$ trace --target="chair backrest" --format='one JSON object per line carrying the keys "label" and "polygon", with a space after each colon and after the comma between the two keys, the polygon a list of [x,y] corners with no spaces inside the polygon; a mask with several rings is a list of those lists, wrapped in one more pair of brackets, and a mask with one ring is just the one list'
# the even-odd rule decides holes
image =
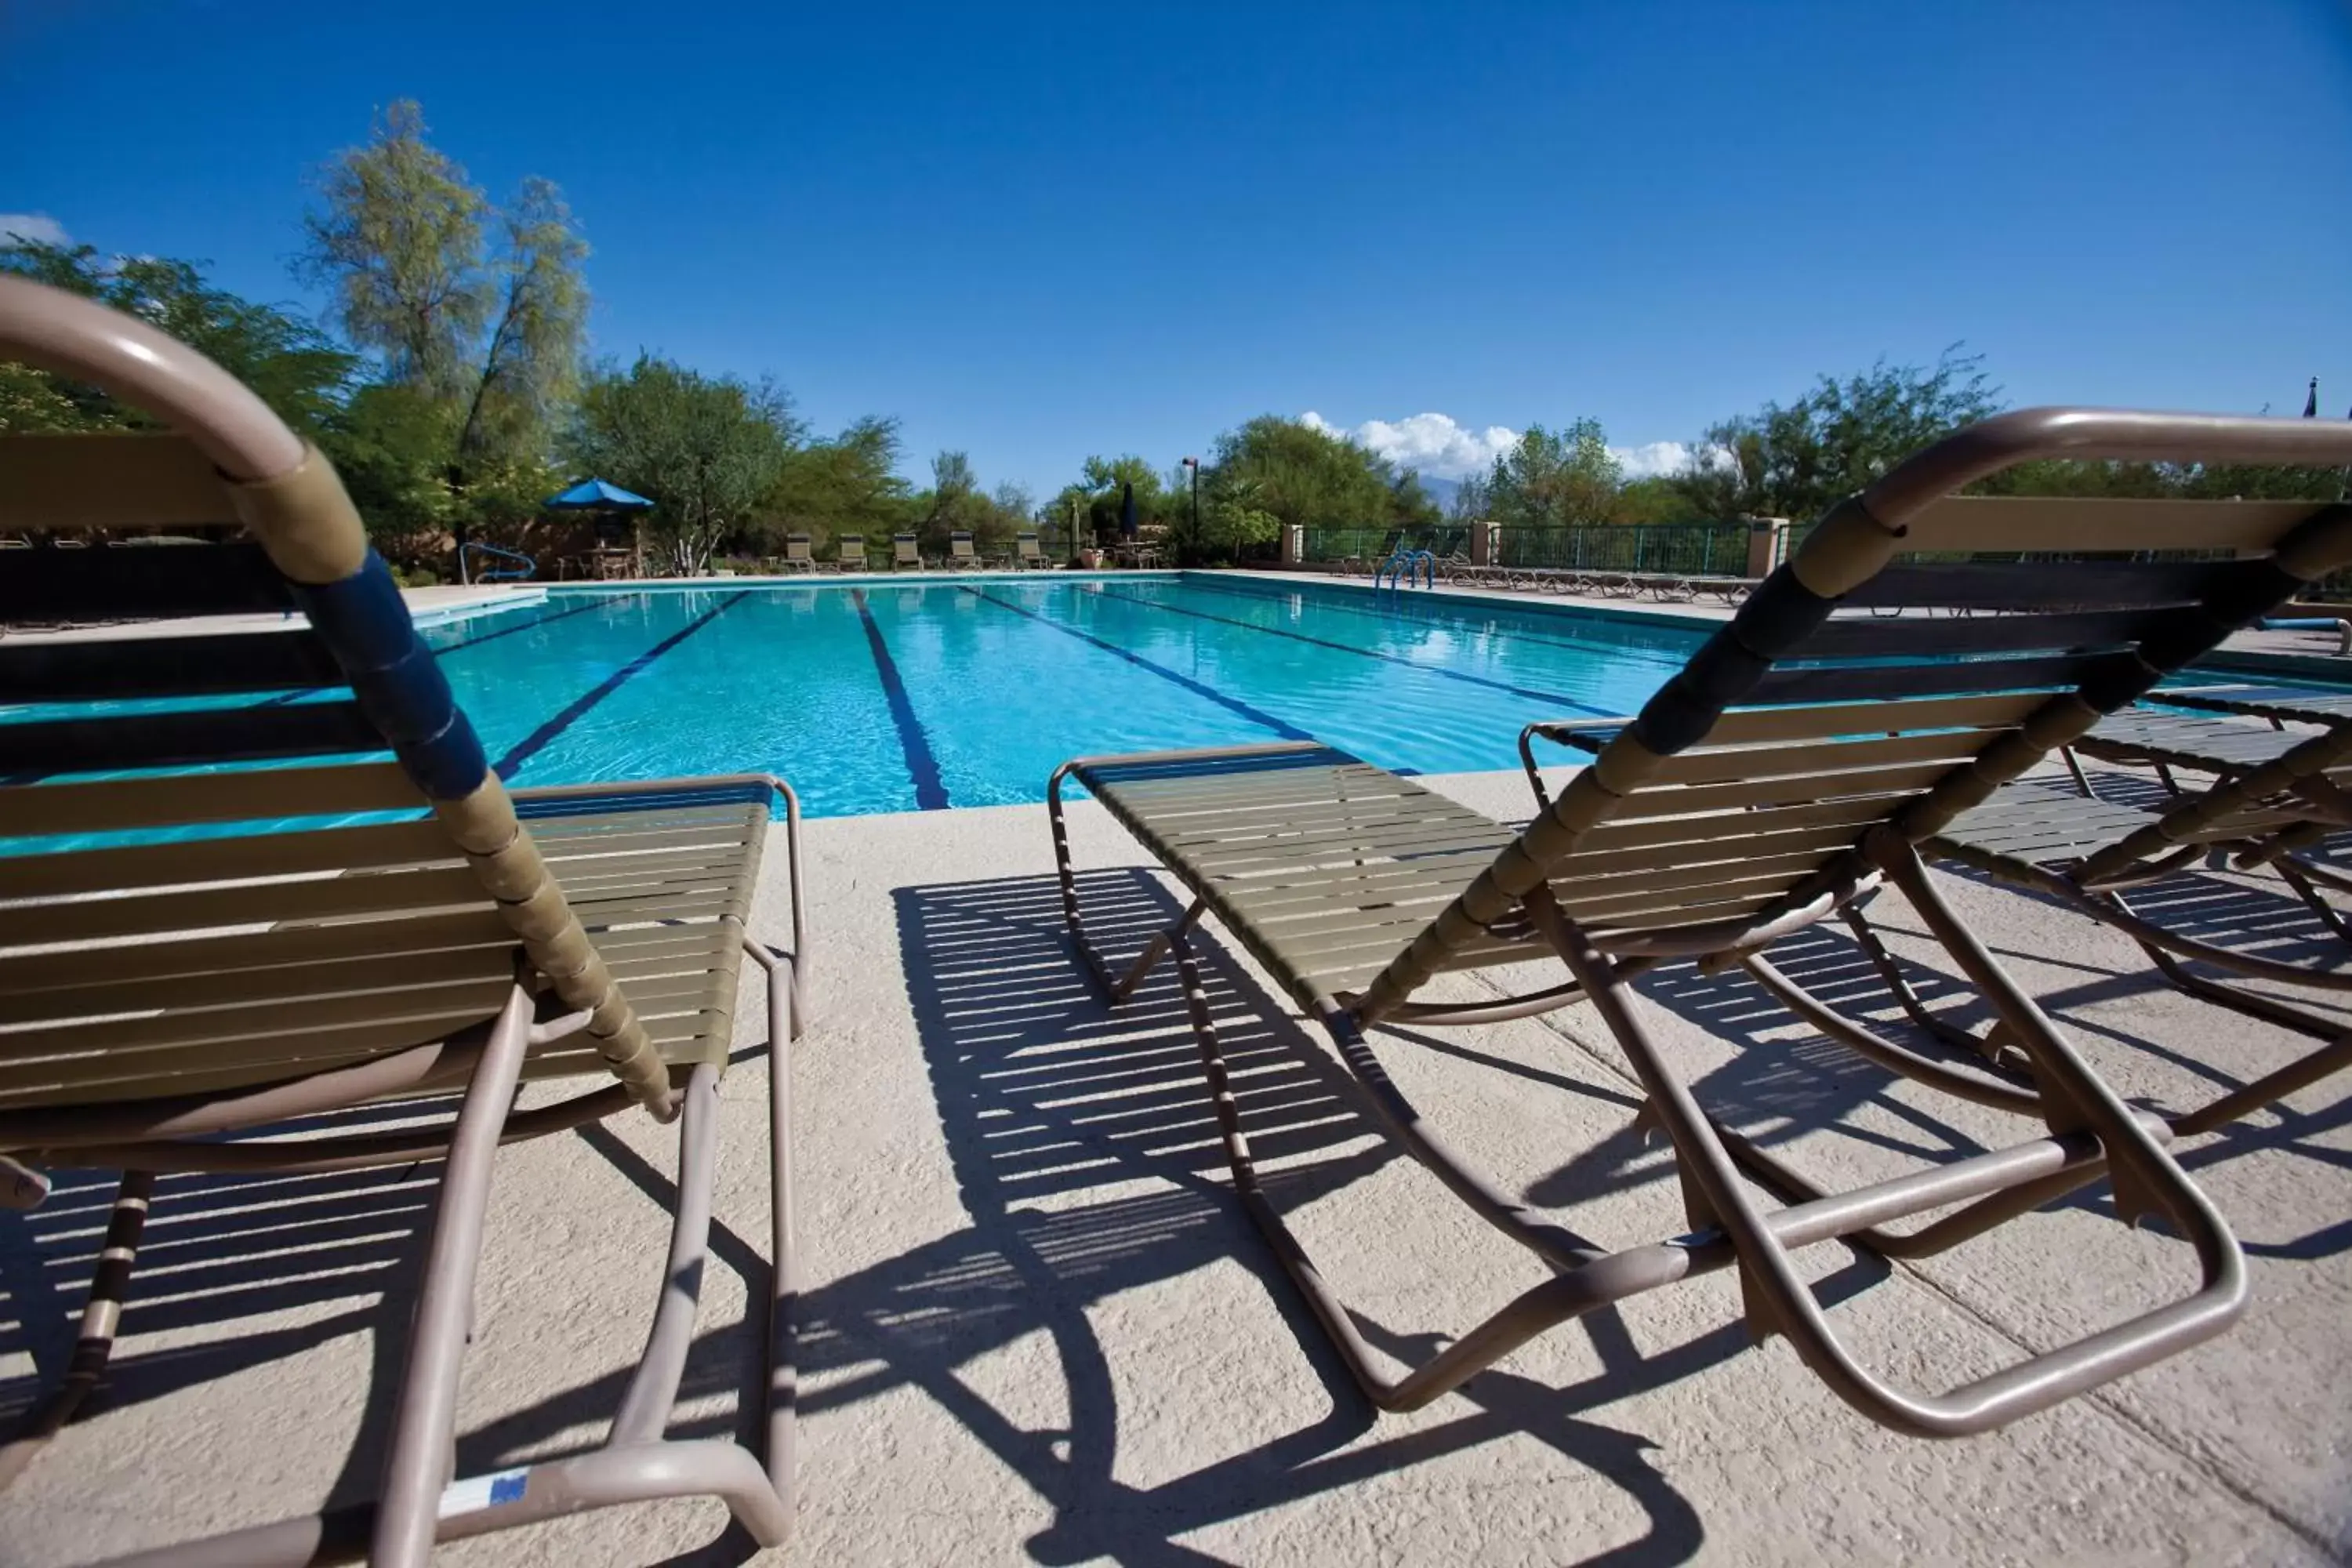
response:
{"label": "chair backrest", "polygon": [[918,535],[910,533],[895,534],[893,541],[895,561],[902,563],[919,561]]}
{"label": "chair backrest", "polygon": [[1015,542],[1019,558],[1025,561],[1045,559],[1044,553],[1040,546],[1038,535],[1033,532],[1016,534]]}
{"label": "chair backrest", "polygon": [[[1484,933],[1522,916],[1527,899],[1547,886],[1565,915],[1614,952],[1706,952],[1754,944],[1835,906],[1870,874],[1862,841],[1882,826],[1915,844],[2352,555],[2352,508],[2339,503],[1973,499],[1954,492],[2020,461],[2066,458],[2338,466],[2352,461],[2352,425],[2297,420],[2040,408],[1995,416],[1923,450],[1834,510],[1535,820],[1389,967],[1360,1001],[1370,1015],[1392,1007],[1438,971],[1469,963]],[[1932,608],[1998,613],[1935,617]]]}
{"label": "chair backrest", "polygon": [[866,562],[866,543],[864,536],[856,534],[836,535],[835,542],[836,560],[845,565],[854,563],[862,567]]}
{"label": "chair backrest", "polygon": [[[450,864],[432,889],[455,930],[506,931],[568,1006],[593,1014],[587,1033],[632,1095],[666,1116],[673,1105],[666,1067],[544,865],[330,464],[225,371],[141,321],[22,279],[0,277],[0,354],[102,388],[170,423],[177,433],[0,437],[0,527],[68,538],[86,528],[243,526],[247,541],[174,549],[17,552],[0,563],[0,616],[28,603],[155,617],[300,610],[260,629],[99,640],[29,639],[0,646],[0,685],[16,703],[77,705],[0,728],[0,831],[61,851],[98,835],[108,847],[14,857],[3,863],[11,897],[129,887],[170,865],[178,881],[385,865],[436,844]],[[394,877],[299,881],[265,913],[247,891],[163,893],[15,911],[0,924],[0,949],[43,942],[121,942],[215,926],[346,920]],[[178,843],[189,826],[356,814],[401,813],[406,819],[336,835],[297,833]],[[0,990],[42,964],[100,962],[89,953],[0,956]],[[349,940],[351,927],[331,922],[321,942]]]}
{"label": "chair backrest", "polygon": [[813,560],[811,535],[795,532],[786,534],[785,543],[786,547],[785,559],[795,562],[807,562]]}
{"label": "chair backrest", "polygon": [[975,559],[976,553],[972,534],[962,530],[950,532],[950,548],[951,557],[960,560]]}

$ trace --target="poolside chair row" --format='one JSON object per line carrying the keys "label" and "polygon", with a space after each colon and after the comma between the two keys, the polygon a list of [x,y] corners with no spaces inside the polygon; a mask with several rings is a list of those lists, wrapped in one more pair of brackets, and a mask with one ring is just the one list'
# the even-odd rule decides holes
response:
{"label": "poolside chair row", "polygon": [[1465,580],[1486,585],[1520,590],[1631,599],[1648,597],[1661,603],[1689,602],[1704,597],[1736,605],[1758,585],[1757,579],[1700,573],[1645,572],[1603,568],[1486,567],[1474,568]]}
{"label": "poolside chair row", "polygon": [[[1648,597],[1661,603],[1714,599],[1735,605],[1758,585],[1757,579],[1704,573],[1645,572],[1609,568],[1515,566],[1475,563],[1459,550],[1433,561],[1434,581],[1460,585],[1633,599]],[[1349,556],[1334,563],[1339,574],[1372,575],[1382,563]]]}
{"label": "poolside chair row", "polygon": [[[1425,1405],[1550,1326],[1696,1274],[1737,1268],[1751,1325],[1784,1336],[1843,1400],[1895,1430],[1942,1437],[1993,1428],[2213,1337],[2245,1307],[2242,1249],[2168,1146],[2218,1110],[2169,1119],[2125,1105],[1938,892],[1927,863],[1996,848],[2090,903],[2211,844],[2296,853],[2335,802],[2342,717],[2301,731],[2213,721],[2273,741],[2273,754],[2204,750],[2237,771],[2164,812],[2096,823],[2028,773],[2064,748],[2133,745],[2182,762],[2190,738],[2134,708],[2170,675],[2352,556],[2352,509],[2294,503],[2018,504],[1951,496],[2009,464],[2062,457],[2326,465],[2352,460],[2347,435],[2322,423],[2043,410],[1997,417],[1927,450],[1832,512],[1634,717],[1545,727],[1592,761],[1516,830],[1318,742],[1076,759],[1048,782],[1053,847],[1075,952],[1116,1004],[1163,959],[1177,965],[1234,1190],[1373,1403]],[[141,324],[18,279],[0,279],[0,350],[145,405],[180,434],[0,440],[0,529],[232,521],[252,535],[173,576],[115,584],[171,616],[290,605],[303,619],[273,632],[0,647],[12,700],[102,706],[0,725],[0,801],[26,852],[0,856],[0,1144],[20,1203],[37,1200],[47,1165],[123,1170],[75,1358],[58,1394],[0,1454],[0,1485],[32,1459],[101,1377],[158,1171],[320,1171],[441,1160],[441,1189],[379,1500],[173,1548],[191,1563],[422,1563],[435,1542],[577,1510],[676,1495],[718,1495],[762,1546],[789,1532],[793,1505],[791,1042],[805,1013],[797,804],[768,775],[509,793],[484,754],[327,463],[221,371]],[[717,1159],[715,1104],[744,958],[765,986],[772,1231],[761,1444],[666,1439],[693,1328],[693,1292],[665,1289],[605,1446],[478,1484],[451,1476],[456,1399],[496,1145],[637,1107],[680,1126],[678,1203],[664,1280],[700,1270]],[[1327,1031],[1387,1132],[1479,1216],[1549,1265],[1549,1277],[1400,1376],[1376,1354],[1265,1192],[1206,999],[1193,931],[1210,915]],[[2172,1301],[1941,1394],[1901,1390],[1846,1351],[1791,1258],[1832,1239],[1904,1258],[1934,1254],[2101,1179],[2124,1219],[2160,1212],[2196,1256],[2198,1284]],[[1531,1212],[1433,1130],[1381,1067],[1370,1030],[1469,1025],[1588,1003],[1624,1051],[1684,1179],[1685,1233],[1607,1253]],[[1678,957],[1743,970],[1826,1036],[1932,1088],[2025,1121],[2019,1142],[1836,1194],[1819,1191],[1711,1120],[1648,1031],[1633,978]],[[2000,1019],[1979,1068],[1929,1059],[1839,1014],[1774,968],[1771,943],[1833,916],[1855,921],[1882,885],[1900,890]],[[1062,796],[1084,787],[1193,896],[1181,917],[1121,965],[1089,940]],[[2067,567],[1945,558],[2056,531],[2084,552],[2145,534],[2228,559]],[[462,1091],[454,1122],[417,1131],[244,1138],[300,1114]],[[782,801],[792,944],[781,951],[750,934],[761,850]],[[1535,959],[1562,964],[1565,979],[1507,997],[1450,991],[1444,977]],[[604,1080],[572,1100],[516,1109],[522,1080],[566,1075]],[[1869,612],[1939,605],[2007,611],[1967,622]]]}
{"label": "poolside chair row", "polygon": [[[1043,551],[1035,532],[1016,533],[1011,551],[984,557],[978,552],[972,533],[959,530],[950,534],[949,554],[943,558],[926,558],[920,553],[919,535],[902,532],[892,536],[892,570],[1030,570],[1049,568],[1054,564]],[[795,532],[787,535],[782,568],[787,574],[858,572],[869,569],[865,536],[845,533],[835,538],[835,557],[828,562],[814,558],[811,535]]]}

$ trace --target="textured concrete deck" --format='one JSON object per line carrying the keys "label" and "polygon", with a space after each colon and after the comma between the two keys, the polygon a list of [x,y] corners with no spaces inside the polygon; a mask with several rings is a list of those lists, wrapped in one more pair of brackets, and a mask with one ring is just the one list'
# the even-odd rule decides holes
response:
{"label": "textured concrete deck", "polygon": [[[1730,1278],[1708,1277],[1547,1336],[1418,1415],[1380,1416],[1360,1401],[1230,1195],[1178,999],[1165,974],[1118,1015],[1082,984],[1062,943],[1042,807],[1010,807],[810,824],[815,1016],[796,1059],[808,1289],[801,1311],[805,1421],[798,1563],[2324,1563],[2352,1536],[2352,1169],[2341,1084],[2193,1149],[2190,1159],[2252,1254],[2253,1306],[2229,1338],[1990,1437],[1934,1446],[1870,1426],[1823,1391],[1781,1342],[1750,1345]],[[428,1170],[256,1184],[163,1180],[111,1388],[0,1502],[0,1564],[66,1563],[362,1494],[378,1458],[354,1434],[383,1403],[430,1193]],[[497,1186],[457,1458],[467,1475],[594,1443],[635,1355],[659,1272],[672,1151],[667,1132],[635,1116],[506,1152]],[[1377,1346],[1418,1356],[1541,1275],[1371,1134],[1330,1057],[1211,931],[1215,1003],[1277,1195]],[[1507,1026],[1385,1037],[1380,1047],[1406,1092],[1508,1187],[1605,1244],[1654,1240],[1686,1229],[1665,1159],[1631,1132],[1633,1087],[1589,1013]],[[1827,1246],[1803,1257],[1869,1363],[1910,1383],[1951,1382],[2146,1304],[2193,1277],[2179,1243],[2115,1226],[2095,1193],[1916,1268]],[[1738,981],[1703,982],[1685,966],[1649,980],[1650,1009],[1705,1103],[1825,1182],[1865,1179],[2032,1130],[1900,1085],[1820,1042]],[[2299,1042],[2165,990],[2129,945],[2077,918],[1963,880],[1954,896],[2125,1093],[2182,1103],[2285,1058]],[[716,1258],[677,1433],[725,1432],[757,1362],[742,1304],[764,1271],[763,1053],[751,1006],[727,1084]],[[0,1417],[61,1365],[109,1186],[72,1175],[43,1211],[0,1216]],[[743,1561],[717,1504],[682,1503],[577,1518],[447,1549],[450,1563],[587,1564]],[[2212,879],[2158,898],[2168,918],[2294,953],[2316,952],[2313,921],[2263,885]],[[1077,848],[1114,946],[1180,907],[1105,816],[1076,813]],[[1785,965],[1834,999],[1871,1006],[1859,956],[1839,932],[1789,943]],[[1475,774],[1439,786],[1500,816],[1525,813],[1519,780]],[[782,931],[781,845],[766,869],[768,931]],[[1922,971],[1929,994],[1975,1017],[1971,999]]]}

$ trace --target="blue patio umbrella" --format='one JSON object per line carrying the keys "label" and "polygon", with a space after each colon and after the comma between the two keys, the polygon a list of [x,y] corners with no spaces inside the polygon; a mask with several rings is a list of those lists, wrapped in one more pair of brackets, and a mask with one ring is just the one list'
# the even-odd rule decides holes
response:
{"label": "blue patio umbrella", "polygon": [[542,505],[551,510],[651,510],[656,502],[602,479],[591,478],[543,500]]}
{"label": "blue patio umbrella", "polygon": [[2317,392],[2318,377],[2313,376],[2310,380],[2305,406],[2303,416],[2306,418],[2315,418],[2317,415]]}
{"label": "blue patio umbrella", "polygon": [[[598,538],[604,536],[603,520],[609,516],[632,515],[629,570],[634,574],[642,572],[641,542],[635,537],[635,516],[654,509],[655,501],[600,479],[590,478],[542,501],[542,506],[551,510],[588,512],[596,515]],[[604,553],[599,546],[599,560]]]}
{"label": "blue patio umbrella", "polygon": [[1129,541],[1135,540],[1139,534],[1133,488],[1131,481],[1123,484],[1120,520],[1121,536]]}

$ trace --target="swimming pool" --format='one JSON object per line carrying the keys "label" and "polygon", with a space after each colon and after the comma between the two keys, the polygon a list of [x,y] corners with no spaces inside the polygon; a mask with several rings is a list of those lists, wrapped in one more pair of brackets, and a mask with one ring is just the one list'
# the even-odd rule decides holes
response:
{"label": "swimming pool", "polygon": [[790,777],[814,816],[1039,801],[1053,768],[1076,754],[1297,739],[1325,741],[1391,769],[1432,773],[1515,767],[1517,731],[1533,718],[1630,713],[1703,639],[1699,629],[1444,596],[1375,595],[1338,585],[1182,574],[1087,578],[1038,574],[879,584],[551,590],[545,604],[425,630],[500,773],[515,784],[562,784],[759,769]]}

